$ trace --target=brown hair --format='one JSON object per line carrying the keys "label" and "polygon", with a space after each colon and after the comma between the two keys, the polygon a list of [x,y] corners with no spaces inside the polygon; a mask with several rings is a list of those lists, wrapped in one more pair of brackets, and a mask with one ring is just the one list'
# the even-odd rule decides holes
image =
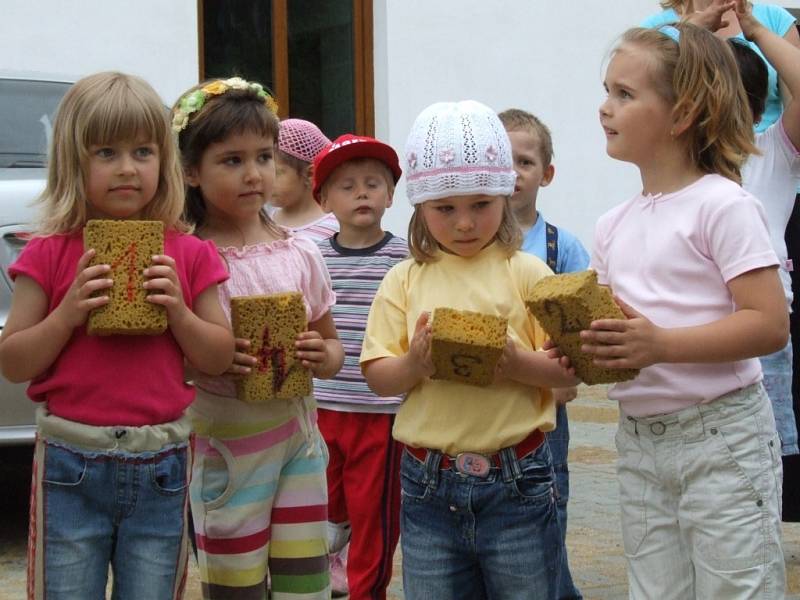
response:
{"label": "brown hair", "polygon": [[520,131],[524,131],[536,136],[539,141],[540,158],[542,162],[542,167],[547,167],[551,164],[554,152],[551,133],[548,127],[539,119],[531,113],[520,109],[512,108],[499,113],[498,116],[504,127],[507,132]]}
{"label": "brown hair", "polygon": [[54,122],[46,187],[38,200],[44,210],[36,233],[43,235],[75,232],[83,227],[87,219],[86,184],[90,146],[144,140],[157,144],[159,151],[159,172],[157,189],[153,198],[142,210],[142,219],[163,221],[166,227],[186,232],[190,229],[181,218],[183,207],[183,181],[166,109],[155,90],[142,78],[117,72],[100,72],[81,79],[70,88],[61,101]]}
{"label": "brown hair", "polygon": [[[414,208],[414,212],[411,218],[408,229],[408,243],[410,252],[417,263],[431,263],[437,260],[436,254],[441,249],[441,245],[437,242],[426,225],[424,217],[421,213],[422,204],[416,204]],[[502,197],[504,203],[502,219],[494,240],[506,253],[509,257],[520,249],[522,241],[522,233],[512,210],[507,196]]]}
{"label": "brown hair", "polygon": [[654,29],[635,28],[627,31],[616,51],[624,51],[631,46],[649,51],[654,58],[651,74],[657,93],[673,106],[673,116],[689,125],[676,137],[684,141],[692,163],[705,173],[716,173],[741,184],[741,168],[750,153],[759,153],[754,145],[753,120],[737,65],[731,50],[725,42],[706,30],[686,23],[676,25],[680,40],[677,44],[671,37]]}
{"label": "brown hair", "polygon": [[[201,108],[189,116],[188,124],[178,133],[178,146],[180,150],[182,164],[185,171],[199,167],[204,153],[210,145],[223,141],[230,136],[250,132],[273,139],[277,148],[279,129],[278,117],[266,106],[264,100],[255,89],[249,87],[245,89],[229,89],[221,94],[209,96]],[[207,211],[201,188],[186,186],[186,197],[185,218],[195,226],[200,227],[205,223]],[[286,237],[284,231],[271,220],[263,208],[260,215],[263,224],[273,233],[280,238]],[[179,108],[181,99],[192,92],[209,84],[213,79],[199,84],[186,91],[173,107],[173,113]]]}

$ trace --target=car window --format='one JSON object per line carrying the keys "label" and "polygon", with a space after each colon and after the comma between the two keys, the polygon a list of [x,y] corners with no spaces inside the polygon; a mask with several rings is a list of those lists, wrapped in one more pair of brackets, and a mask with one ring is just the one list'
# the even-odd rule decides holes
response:
{"label": "car window", "polygon": [[59,102],[71,84],[66,83],[15,79],[0,79],[0,168],[19,167],[40,167],[45,166],[48,146],[52,135],[52,125],[55,112]]}

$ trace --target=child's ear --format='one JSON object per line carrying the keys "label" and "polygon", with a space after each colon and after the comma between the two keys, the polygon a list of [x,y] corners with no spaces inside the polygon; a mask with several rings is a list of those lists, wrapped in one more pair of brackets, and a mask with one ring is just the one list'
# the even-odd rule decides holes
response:
{"label": "child's ear", "polygon": [[671,138],[678,138],[692,126],[696,118],[696,114],[694,111],[690,112],[685,109],[682,113],[674,116],[673,126],[670,131]]}
{"label": "child's ear", "polygon": [[313,168],[313,164],[309,163],[305,170],[303,175],[304,183],[310,188],[313,184],[313,174],[314,170]]}
{"label": "child's ear", "polygon": [[199,186],[199,182],[198,171],[196,167],[190,167],[184,169],[184,179],[187,184],[191,187],[195,187]]}
{"label": "child's ear", "polygon": [[552,181],[554,177],[555,173],[555,168],[553,164],[549,164],[543,171],[542,180],[541,178],[540,187],[544,187],[549,185]]}

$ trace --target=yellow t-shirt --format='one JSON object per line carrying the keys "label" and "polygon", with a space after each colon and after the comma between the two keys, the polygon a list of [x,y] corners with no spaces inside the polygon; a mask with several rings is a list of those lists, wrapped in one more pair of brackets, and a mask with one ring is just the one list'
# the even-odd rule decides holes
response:
{"label": "yellow t-shirt", "polygon": [[[410,259],[395,265],[386,275],[375,297],[370,311],[360,360],[362,364],[378,358],[401,356],[407,352],[418,317],[424,311],[432,312],[435,307],[445,307],[507,317],[508,333],[515,343],[528,350],[540,348],[546,335],[522,302],[538,279],[553,273],[539,258],[518,251],[509,258],[497,244],[492,244],[473,257],[467,258],[440,252],[436,262],[420,264]],[[450,381],[426,379],[409,392],[396,417],[393,432],[394,438],[410,446],[437,449],[451,455],[466,451],[489,453],[518,443],[536,429],[551,431],[555,426],[555,408],[550,391],[508,380],[481,387]]]}

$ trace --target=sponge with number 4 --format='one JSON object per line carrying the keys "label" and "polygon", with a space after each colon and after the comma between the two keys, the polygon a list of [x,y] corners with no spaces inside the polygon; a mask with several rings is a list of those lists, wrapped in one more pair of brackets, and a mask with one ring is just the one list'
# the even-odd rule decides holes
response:
{"label": "sponge with number 4", "polygon": [[599,367],[593,363],[593,356],[581,351],[580,331],[589,328],[592,321],[600,319],[626,319],[625,315],[613,299],[609,288],[597,284],[597,273],[591,269],[581,272],[562,274],[542,278],[534,287],[531,295],[526,301],[527,307],[561,351],[568,357],[575,369],[576,375],[586,384],[610,383],[631,380],[638,375],[639,369],[612,369]]}

